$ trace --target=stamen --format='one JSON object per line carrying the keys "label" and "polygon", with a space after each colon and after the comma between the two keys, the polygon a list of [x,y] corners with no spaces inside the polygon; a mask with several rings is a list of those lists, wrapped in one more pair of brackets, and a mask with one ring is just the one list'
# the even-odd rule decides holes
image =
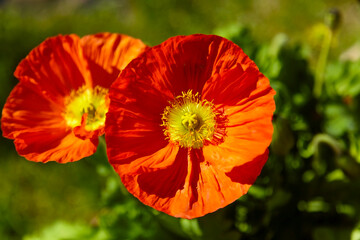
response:
{"label": "stamen", "polygon": [[81,125],[81,121],[84,114],[87,114],[85,126],[85,130],[90,131],[96,130],[101,127],[105,124],[105,116],[108,110],[108,105],[109,105],[107,97],[108,89],[97,86],[93,89],[84,86],[76,90],[72,91],[69,97],[66,98],[65,101],[66,110],[64,114],[64,117],[69,127],[73,128]]}
{"label": "stamen", "polygon": [[[190,89],[188,92],[182,92],[182,95],[176,97],[172,103],[164,109],[164,113],[162,115],[162,124],[165,128],[164,133],[167,139],[172,142],[178,144],[182,147],[189,147],[198,149],[209,143],[217,144],[221,143],[222,138],[225,137],[226,133],[225,121],[216,121],[220,119],[226,119],[223,114],[216,110],[215,109],[212,103],[206,100],[200,100],[199,93],[193,94]],[[220,141],[218,140],[220,135]]]}

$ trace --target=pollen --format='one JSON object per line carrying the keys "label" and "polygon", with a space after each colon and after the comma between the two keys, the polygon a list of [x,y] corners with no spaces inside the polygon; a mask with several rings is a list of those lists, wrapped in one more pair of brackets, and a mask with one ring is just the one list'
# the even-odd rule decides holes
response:
{"label": "pollen", "polygon": [[97,86],[94,88],[90,88],[84,86],[76,90],[73,90],[69,96],[65,99],[65,103],[66,109],[64,115],[65,120],[68,126],[72,128],[82,125],[82,121],[85,121],[85,130],[92,131],[100,128],[104,126],[106,114],[108,110],[109,105],[107,97],[108,89]]}
{"label": "pollen", "polygon": [[172,103],[171,101],[169,106],[165,107],[162,117],[162,125],[164,128],[164,134],[169,141],[178,144],[182,147],[199,149],[217,137],[217,133],[219,114],[214,108],[214,105],[210,102],[206,100],[201,100],[201,99],[198,93],[194,94],[189,90],[176,97]]}

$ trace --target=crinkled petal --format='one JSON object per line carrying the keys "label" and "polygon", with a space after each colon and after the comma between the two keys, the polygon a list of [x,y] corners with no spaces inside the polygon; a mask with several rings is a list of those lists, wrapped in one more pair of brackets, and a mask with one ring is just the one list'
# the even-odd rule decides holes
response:
{"label": "crinkled petal", "polygon": [[68,96],[72,90],[75,90],[84,85],[92,87],[90,72],[89,74],[87,62],[83,55],[79,37],[75,35],[69,35],[63,36],[59,35],[59,36],[48,38],[37,47],[32,50],[27,57],[20,62],[14,74],[18,79],[32,85],[33,89],[50,99],[52,99],[60,105],[64,103],[60,101],[64,96]]}
{"label": "crinkled petal", "polygon": [[84,51],[84,54],[89,64],[89,70],[92,76],[94,86],[99,85],[105,88],[109,88],[112,83],[117,77],[121,70],[125,68],[127,64],[145,50],[147,47],[141,40],[133,38],[127,35],[107,33],[99,33],[97,34],[84,36],[80,41]]}
{"label": "crinkled petal", "polygon": [[164,91],[166,95],[168,90],[175,97],[186,91],[191,90],[201,93],[203,87],[206,81],[210,79],[213,75],[227,70],[233,68],[236,64],[241,63],[245,67],[254,63],[247,59],[241,58],[242,51],[238,46],[227,40],[217,36],[196,34],[188,36],[178,36],[171,38],[159,45],[151,48],[147,51],[139,58],[130,63],[125,72],[130,72],[139,73],[133,76],[135,81],[144,82],[148,82],[151,88],[159,92]]}
{"label": "crinkled petal", "polygon": [[[115,81],[109,93],[110,101],[109,111],[106,116],[105,130],[105,134],[107,145],[107,152],[109,159],[112,164],[117,163],[121,163],[126,164],[130,163],[138,158],[151,155],[168,145],[168,141],[165,138],[161,124],[161,116],[164,106],[166,106],[166,101],[159,92],[154,92],[146,89],[146,84],[127,82],[130,78],[123,77],[120,81]],[[129,85],[128,87],[123,85]]]}
{"label": "crinkled petal", "polygon": [[228,121],[227,128],[227,135],[224,142],[219,145],[209,145],[204,148],[205,159],[209,161],[213,165],[226,172],[230,171],[233,167],[241,165],[254,159],[263,154],[271,141],[273,131],[272,120],[272,116],[275,109],[275,103],[273,97],[275,92],[270,86],[268,79],[255,69],[251,67],[245,70],[245,71],[239,66],[222,75],[217,76],[217,80],[210,86],[205,86],[206,91],[203,97],[209,100],[212,100],[216,107],[222,109],[227,117]]}
{"label": "crinkled petal", "polygon": [[121,177],[122,181],[127,189],[142,202],[155,208],[155,209],[169,213],[169,209],[172,205],[174,197],[182,190],[184,190],[188,173],[188,150],[183,148],[174,148],[174,146],[169,144],[166,148],[161,150],[157,153],[147,157],[147,161],[156,162],[160,165],[163,160],[169,162],[168,166],[157,168],[142,168],[142,166],[137,166],[138,170],[135,172],[128,172],[126,165],[114,165],[115,169]]}
{"label": "crinkled petal", "polygon": [[236,182],[250,187],[255,181],[256,179],[259,175],[262,169],[268,158],[268,155],[269,151],[267,148],[264,153],[259,155],[251,161],[249,161],[241,165],[237,166],[234,167],[231,171],[226,173],[226,175],[230,178],[232,182]]}
{"label": "crinkled petal", "polygon": [[17,152],[29,160],[37,162],[43,162],[54,161],[61,163],[73,162],[91,155],[96,152],[96,150],[98,143],[98,138],[82,140],[75,136],[72,131],[67,130],[64,128],[42,128],[44,129],[37,128],[36,130],[24,131],[18,134],[14,141]]}
{"label": "crinkled petal", "polygon": [[20,82],[12,91],[6,102],[2,112],[1,125],[3,136],[14,140],[15,146],[19,154],[27,158],[28,160],[40,162],[55,161],[63,163],[68,162],[72,162],[93,154],[96,150],[98,142],[97,138],[90,140],[82,140],[74,135],[71,129],[66,128],[66,124],[62,116],[62,108],[57,105],[52,101],[30,88],[26,82]]}
{"label": "crinkled petal", "polygon": [[[234,201],[248,191],[250,184],[246,181],[241,183],[234,181],[222,171],[218,170],[205,161],[203,154],[201,149],[191,150],[184,148],[180,148],[175,155],[171,154],[166,161],[170,161],[173,163],[164,168],[142,169],[138,171],[128,173],[127,166],[117,165],[115,168],[120,175],[124,184],[128,190],[142,202],[158,210],[173,216],[191,219],[192,218],[199,217],[223,207]],[[164,155],[159,154],[151,157],[156,158]]]}
{"label": "crinkled petal", "polygon": [[2,111],[1,125],[3,136],[12,139],[16,138],[19,132],[29,129],[33,129],[53,126],[55,128],[60,126],[64,126],[65,122],[61,114],[63,108],[47,98],[39,92],[35,91],[25,82],[20,82],[14,87],[7,100]]}

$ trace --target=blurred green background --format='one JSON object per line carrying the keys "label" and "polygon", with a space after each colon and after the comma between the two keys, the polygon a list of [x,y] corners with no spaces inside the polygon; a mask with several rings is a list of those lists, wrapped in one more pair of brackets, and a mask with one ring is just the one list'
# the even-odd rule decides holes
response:
{"label": "blurred green background", "polygon": [[151,46],[159,44],[170,36],[196,33],[217,34],[230,39],[242,47],[270,80],[273,88],[277,91],[276,100],[277,108],[274,118],[274,135],[269,158],[260,176],[247,195],[222,210],[195,220],[184,220],[170,217],[141,204],[124,190],[118,178],[104,158],[104,145],[100,145],[96,155],[72,164],[33,163],[17,155],[11,140],[0,138],[0,239],[184,239],[337,239],[360,239],[360,73],[360,3],[354,0],[319,0],[313,1],[289,0],[175,0],[171,1],[157,0],[2,0],[0,6],[0,100],[3,107],[8,95],[17,82],[13,73],[19,61],[46,38],[59,34],[75,33],[81,36],[104,31],[123,33],[139,38]]}

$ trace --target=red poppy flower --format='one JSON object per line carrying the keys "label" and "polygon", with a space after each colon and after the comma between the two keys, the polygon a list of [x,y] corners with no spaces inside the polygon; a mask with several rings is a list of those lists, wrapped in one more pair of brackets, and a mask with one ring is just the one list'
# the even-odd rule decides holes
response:
{"label": "red poppy flower", "polygon": [[146,47],[141,41],[124,35],[104,33],[80,37],[73,35],[59,36],[49,38],[32,50],[26,58],[22,60],[13,74],[18,78],[19,82],[12,91],[6,102],[2,112],[1,125],[3,136],[14,140],[17,152],[29,160],[39,162],[56,161],[62,163],[75,161],[95,153],[98,143],[98,136],[104,134],[105,115],[108,109],[108,89],[119,73],[130,61],[141,53]]}
{"label": "red poppy flower", "polygon": [[158,210],[176,217],[189,218],[199,217],[223,207],[234,201],[247,192],[259,174],[268,157],[268,147],[271,141],[273,129],[271,121],[275,106],[273,97],[276,92],[269,86],[269,81],[258,69],[254,62],[235,44],[221,37],[197,34],[188,36],[179,36],[171,38],[159,45],[151,48],[135,59],[124,69],[110,89],[110,105],[106,120],[105,135],[109,160],[129,191],[142,202]]}

